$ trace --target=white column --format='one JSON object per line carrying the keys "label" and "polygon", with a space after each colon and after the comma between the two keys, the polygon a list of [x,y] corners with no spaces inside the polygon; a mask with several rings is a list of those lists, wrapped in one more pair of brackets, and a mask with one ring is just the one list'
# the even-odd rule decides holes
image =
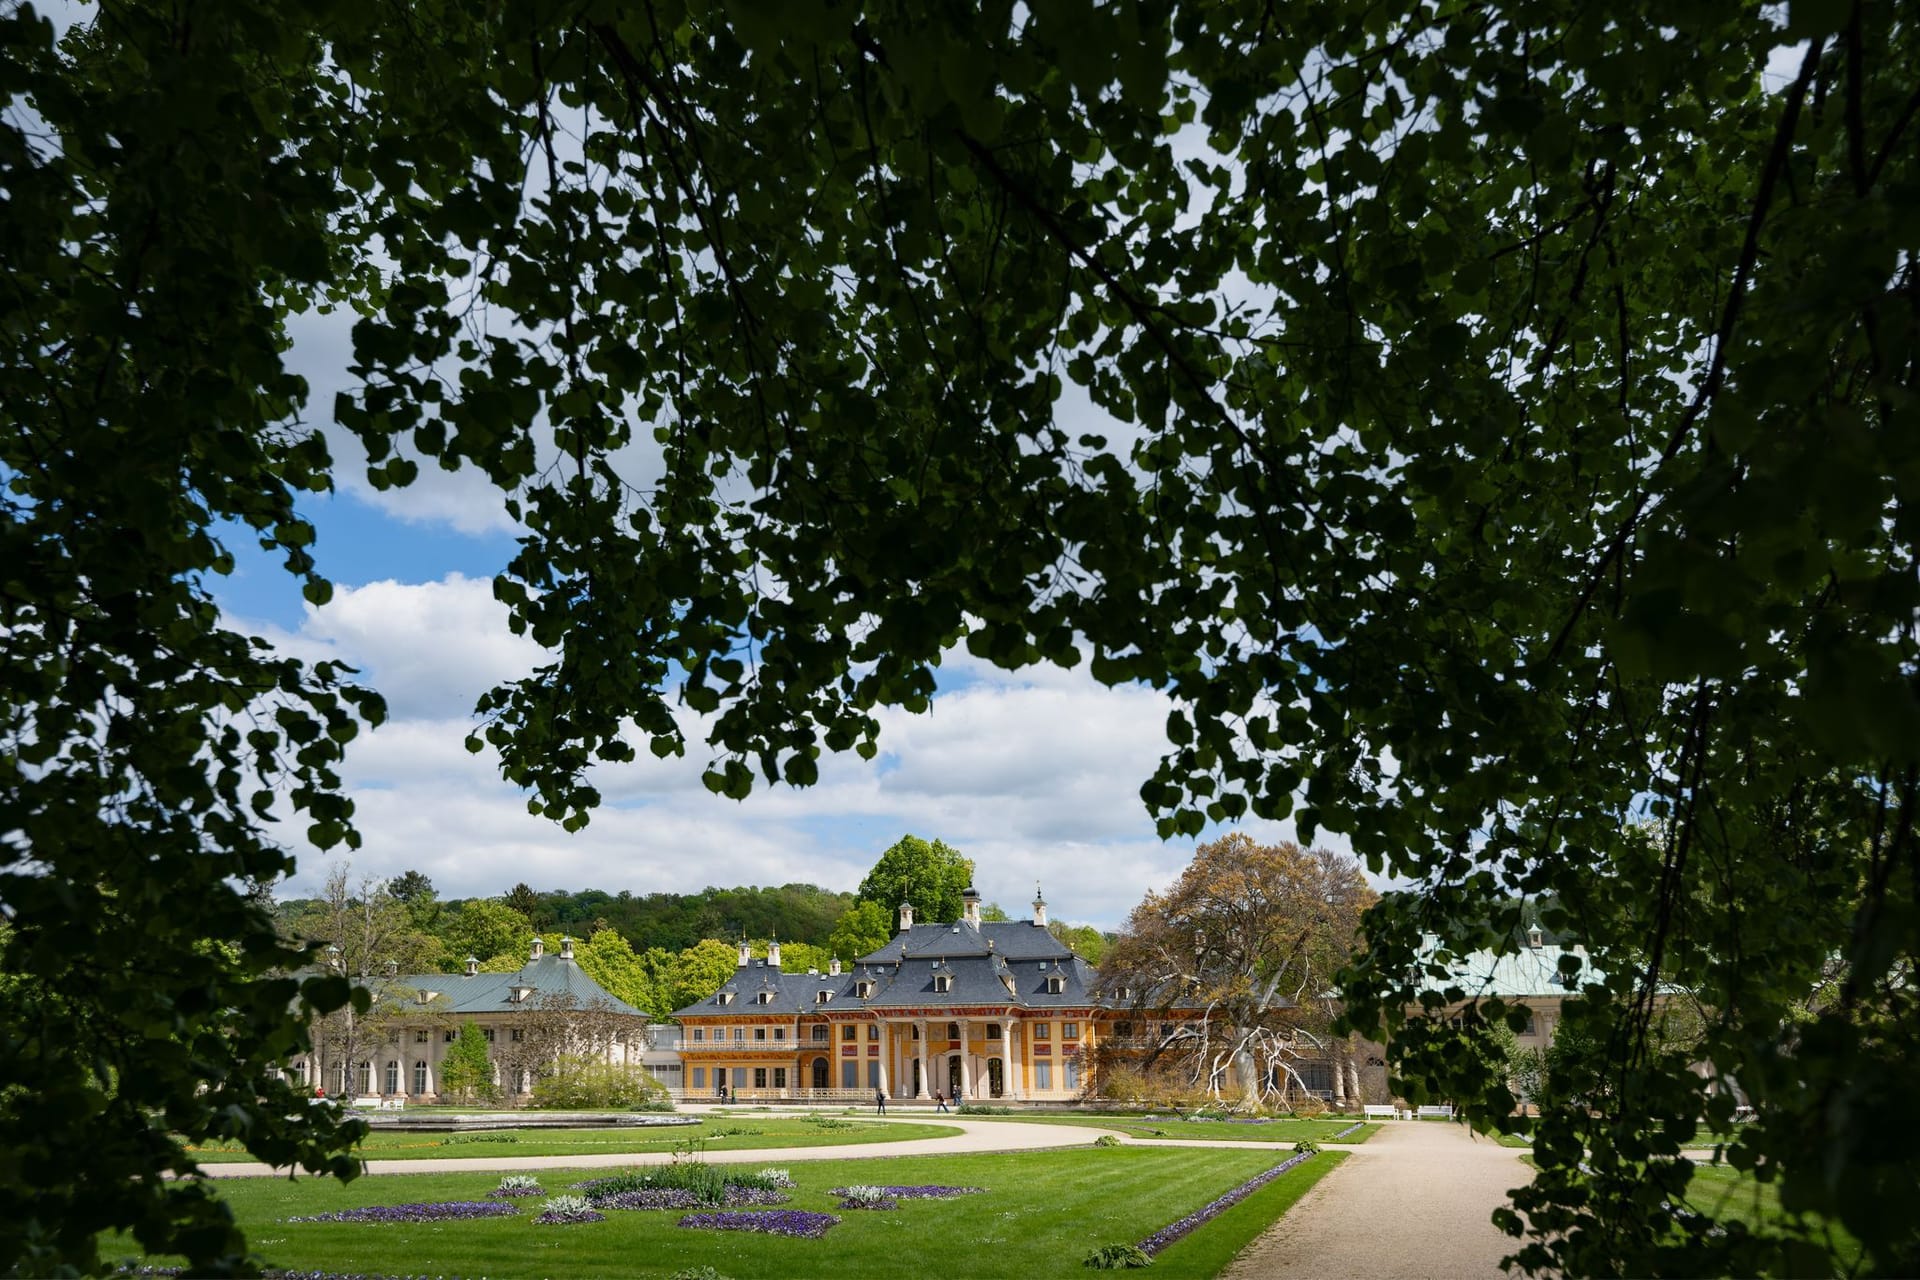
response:
{"label": "white column", "polygon": [[1349,1096],[1357,1107],[1364,1103],[1358,1065],[1356,1060],[1349,1058],[1347,1066],[1349,1089]]}
{"label": "white column", "polygon": [[1346,1101],[1345,1080],[1345,1065],[1336,1049],[1332,1066],[1332,1077],[1333,1101],[1336,1106],[1344,1106]]}
{"label": "white column", "polygon": [[928,1023],[922,1018],[917,1024],[919,1031],[919,1057],[921,1069],[918,1097],[926,1098],[931,1096],[932,1088],[930,1069]]}
{"label": "white column", "polygon": [[882,1019],[873,1024],[880,1029],[880,1038],[878,1062],[879,1075],[878,1088],[883,1097],[890,1094],[889,1081],[891,1077],[889,1057],[892,1051],[891,1038],[889,1032],[889,1024]]}
{"label": "white column", "polygon": [[1015,1023],[1010,1017],[1002,1021],[1002,1037],[1003,1083],[1005,1093],[1008,1099],[1017,1100],[1021,1095],[1019,1083],[1019,1063],[1014,1047],[1013,1034]]}
{"label": "white column", "polygon": [[974,1093],[970,1065],[970,1020],[959,1020],[960,1042],[961,1096],[965,1099],[973,1099]]}

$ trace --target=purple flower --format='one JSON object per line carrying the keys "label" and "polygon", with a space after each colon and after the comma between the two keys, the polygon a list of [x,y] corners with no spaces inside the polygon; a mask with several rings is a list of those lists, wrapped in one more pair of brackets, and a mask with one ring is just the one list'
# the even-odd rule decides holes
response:
{"label": "purple flower", "polygon": [[745,1205],[768,1206],[788,1203],[792,1197],[779,1191],[766,1188],[744,1186],[729,1184],[726,1189],[725,1202],[726,1206],[741,1206]]}
{"label": "purple flower", "polygon": [[519,1212],[515,1205],[493,1201],[458,1201],[377,1205],[285,1219],[291,1223],[324,1222],[385,1223],[420,1222],[510,1216]]}
{"label": "purple flower", "polygon": [[1329,1140],[1338,1140],[1347,1136],[1364,1127],[1365,1121],[1353,1123],[1335,1134]]}
{"label": "purple flower", "polygon": [[894,1210],[899,1207],[899,1199],[892,1197],[884,1197],[872,1200],[861,1200],[853,1198],[843,1198],[836,1207],[853,1210],[873,1210],[877,1211]]}
{"label": "purple flower", "polygon": [[[876,1188],[887,1196],[896,1199],[929,1199],[950,1198],[968,1194],[984,1193],[984,1188],[934,1185],[885,1185]],[[832,1188],[830,1194],[848,1196],[848,1187]]]}
{"label": "purple flower", "polygon": [[1211,1219],[1311,1157],[1314,1152],[1301,1152],[1258,1175],[1194,1212],[1159,1230],[1140,1242],[1139,1248],[1150,1256],[1181,1239]]}
{"label": "purple flower", "polygon": [[692,1213],[681,1218],[677,1224],[681,1227],[727,1230],[755,1231],[798,1238],[818,1238],[841,1220],[835,1215],[791,1210]]}

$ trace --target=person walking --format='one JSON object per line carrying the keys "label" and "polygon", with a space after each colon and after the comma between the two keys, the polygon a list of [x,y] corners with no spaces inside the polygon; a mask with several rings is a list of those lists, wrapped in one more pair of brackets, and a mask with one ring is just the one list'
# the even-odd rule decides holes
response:
{"label": "person walking", "polygon": [[875,1095],[876,1110],[878,1115],[883,1116],[886,1114],[886,1099],[883,1090],[876,1086]]}
{"label": "person walking", "polygon": [[934,1095],[937,1113],[944,1113],[948,1111],[946,1097],[942,1091],[936,1090]]}

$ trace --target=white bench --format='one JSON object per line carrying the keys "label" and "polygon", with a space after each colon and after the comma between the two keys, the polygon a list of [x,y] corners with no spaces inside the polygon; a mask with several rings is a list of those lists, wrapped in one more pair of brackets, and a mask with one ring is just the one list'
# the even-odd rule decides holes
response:
{"label": "white bench", "polygon": [[1441,1119],[1453,1119],[1453,1107],[1449,1104],[1441,1104],[1439,1105],[1423,1105],[1417,1108],[1417,1118],[1424,1119],[1436,1118]]}
{"label": "white bench", "polygon": [[1397,1118],[1399,1114],[1398,1109],[1389,1104],[1365,1104],[1362,1109],[1365,1117],[1382,1119]]}

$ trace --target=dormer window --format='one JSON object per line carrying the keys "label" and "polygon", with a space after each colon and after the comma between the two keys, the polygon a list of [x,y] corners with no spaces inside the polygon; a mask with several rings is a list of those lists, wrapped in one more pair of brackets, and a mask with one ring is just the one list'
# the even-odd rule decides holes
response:
{"label": "dormer window", "polygon": [[517,1003],[525,1002],[534,993],[535,988],[522,984],[515,984],[510,989],[510,998],[512,1002]]}
{"label": "dormer window", "polygon": [[734,993],[730,991],[723,991],[718,994],[717,1000],[719,1004],[724,1006],[732,1003],[734,997]]}
{"label": "dormer window", "polygon": [[820,1005],[825,1005],[829,1003],[832,997],[832,992],[828,990],[823,989],[816,992],[816,1003]]}
{"label": "dormer window", "polygon": [[756,1002],[763,1005],[770,1004],[773,1002],[773,993],[769,991],[760,991],[756,997]]}
{"label": "dormer window", "polygon": [[874,984],[870,981],[861,981],[856,983],[856,996],[861,999],[866,999],[871,997]]}
{"label": "dormer window", "polygon": [[933,980],[933,990],[938,993],[946,993],[951,991],[951,975],[941,974],[935,976]]}
{"label": "dormer window", "polygon": [[1047,978],[1046,983],[1046,987],[1048,994],[1061,994],[1063,990],[1063,980],[1060,976],[1054,975]]}

